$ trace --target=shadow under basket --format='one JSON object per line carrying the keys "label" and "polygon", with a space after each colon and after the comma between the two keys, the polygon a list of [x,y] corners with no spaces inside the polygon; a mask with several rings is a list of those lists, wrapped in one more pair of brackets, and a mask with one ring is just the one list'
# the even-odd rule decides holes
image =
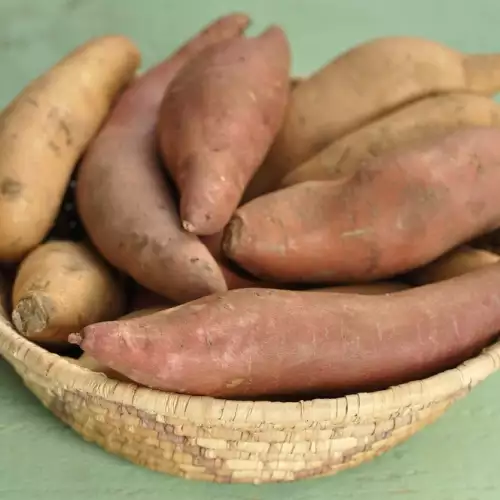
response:
{"label": "shadow under basket", "polygon": [[287,481],[332,474],[358,465],[390,449],[442,415],[451,404],[468,393],[473,387],[500,367],[500,343],[494,344],[479,355],[455,368],[426,379],[405,384],[374,393],[361,393],[333,399],[319,399],[294,403],[231,401],[166,393],[108,379],[105,375],[89,371],[39,347],[21,337],[4,321],[0,321],[0,352],[22,378],[27,386],[49,410],[89,441],[95,442],[107,451],[154,470],[187,478],[227,483],[236,482],[257,483]]}

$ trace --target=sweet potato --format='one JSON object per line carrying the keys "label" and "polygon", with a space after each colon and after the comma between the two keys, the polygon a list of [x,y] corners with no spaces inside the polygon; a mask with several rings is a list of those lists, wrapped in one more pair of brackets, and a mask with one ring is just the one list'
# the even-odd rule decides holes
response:
{"label": "sweet potato", "polygon": [[[78,359],[74,360],[69,359],[67,360],[91,371],[105,374],[109,378],[124,382],[131,382],[128,378],[96,360],[88,354],[84,352]],[[137,310],[131,312],[118,319],[123,320],[127,320],[129,319],[147,316],[167,309],[168,308],[156,308],[152,308]]]}
{"label": "sweet potato", "polygon": [[209,296],[164,312],[127,321],[105,322],[87,327],[69,339],[96,359],[142,385],[173,392],[229,398],[309,393],[354,392],[378,389],[428,376],[452,367],[476,354],[498,335],[500,328],[500,264],[442,282],[392,294],[377,296],[256,289],[235,290],[222,295]]}
{"label": "sweet potato", "polygon": [[454,93],[425,98],[370,123],[334,142],[287,175],[280,183],[281,187],[309,180],[332,180],[352,175],[357,167],[373,158],[397,148],[407,147],[426,139],[437,137],[468,126],[500,126],[500,105],[488,97],[463,93]]}
{"label": "sweet potato", "polygon": [[467,92],[493,96],[500,88],[500,54],[466,55],[430,40],[408,37],[386,37],[368,41],[351,49],[334,59],[308,78],[292,92],[284,124],[266,160],[249,185],[243,199],[248,200],[276,188],[281,178],[338,138],[395,109],[418,99],[439,93],[456,92]]}
{"label": "sweet potato", "polygon": [[249,23],[248,16],[233,14],[217,20],[185,44],[166,60],[139,77],[121,97],[102,130],[85,155],[77,179],[77,206],[83,222],[93,242],[107,260],[146,287],[176,302],[184,302],[213,292],[226,290],[224,279],[216,262],[198,238],[182,230],[173,191],[164,176],[156,151],[155,129],[158,111],[166,88],[178,70],[193,56],[207,46],[239,35]]}
{"label": "sweet potato", "polygon": [[166,165],[180,192],[180,214],[185,230],[200,235],[210,235],[222,230],[236,208],[248,182],[262,162],[282,122],[290,89],[289,79],[290,49],[285,33],[274,25],[257,37],[232,39],[208,48],[195,57],[179,71],[166,91],[159,114],[158,133],[160,148]]}
{"label": "sweet potato", "polygon": [[466,244],[449,252],[423,267],[415,270],[406,277],[409,282],[418,285],[428,284],[452,278],[480,268],[486,266],[494,264],[500,261],[500,256],[492,252],[485,250],[471,247]]}
{"label": "sweet potato", "polygon": [[31,252],[21,263],[13,287],[13,308],[12,318],[15,326],[21,334],[33,341],[54,342],[66,341],[69,334],[80,329],[89,324],[119,317],[124,311],[124,296],[119,282],[116,277],[93,251],[83,244],[66,241],[51,241],[41,245]]}
{"label": "sweet potato", "polygon": [[72,173],[78,159],[98,130],[106,116],[116,96],[132,77],[140,61],[139,51],[128,39],[118,36],[108,36],[94,39],[75,50],[24,89],[10,104],[0,116],[0,234],[0,261],[18,261],[45,238],[56,218]]}
{"label": "sweet potato", "polygon": [[295,185],[260,197],[239,208],[225,231],[223,245],[225,255],[257,277],[287,282],[341,282],[345,283],[383,279],[425,265],[452,248],[500,225],[500,198],[497,191],[500,181],[500,128],[476,127],[459,130],[435,140],[429,140],[411,148],[381,156],[360,169],[347,182],[325,181],[311,181]]}

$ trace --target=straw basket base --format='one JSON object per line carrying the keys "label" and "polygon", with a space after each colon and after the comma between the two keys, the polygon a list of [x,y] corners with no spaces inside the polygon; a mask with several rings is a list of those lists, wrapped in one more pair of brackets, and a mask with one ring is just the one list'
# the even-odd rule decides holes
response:
{"label": "straw basket base", "polygon": [[20,337],[8,323],[0,322],[0,352],[23,379],[27,387],[59,418],[87,440],[96,443],[108,451],[154,470],[187,478],[225,483],[238,482],[258,483],[288,481],[333,474],[344,469],[356,466],[390,449],[442,415],[453,402],[467,394],[474,386],[496,370],[500,363],[500,344],[496,344],[477,357],[456,368],[427,379],[397,386],[384,391],[359,394],[333,399],[320,399],[293,403],[230,401],[165,393],[108,379],[105,375],[91,372],[44,350]]}

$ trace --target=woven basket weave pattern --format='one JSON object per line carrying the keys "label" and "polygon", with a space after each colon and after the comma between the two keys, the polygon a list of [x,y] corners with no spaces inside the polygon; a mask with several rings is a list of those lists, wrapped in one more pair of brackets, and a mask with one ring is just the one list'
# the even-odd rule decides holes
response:
{"label": "woven basket weave pattern", "polygon": [[5,322],[0,324],[0,352],[14,367],[30,390],[59,418],[88,440],[97,443],[108,451],[155,470],[188,478],[222,482],[277,482],[330,474],[355,466],[388,450],[440,416],[454,401],[468,393],[471,388],[496,370],[500,364],[500,344],[496,344],[477,357],[454,369],[422,381],[413,382],[375,393],[293,403],[228,401],[164,393],[110,380],[106,376],[88,371],[40,348],[22,338]]}

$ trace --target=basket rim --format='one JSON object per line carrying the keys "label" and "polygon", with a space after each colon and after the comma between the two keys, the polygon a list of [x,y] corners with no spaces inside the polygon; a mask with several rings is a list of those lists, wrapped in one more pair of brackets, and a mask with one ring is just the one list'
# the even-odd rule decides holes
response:
{"label": "basket rim", "polygon": [[64,392],[68,391],[103,399],[111,403],[131,406],[140,411],[151,414],[166,415],[194,423],[204,424],[243,423],[249,425],[262,423],[279,424],[326,421],[341,424],[347,421],[359,423],[385,418],[389,415],[399,414],[403,411],[428,407],[468,391],[500,368],[500,340],[485,349],[478,355],[453,368],[429,377],[369,393],[360,393],[334,398],[315,399],[296,402],[250,401],[216,399],[208,396],[193,396],[161,391],[129,383],[112,380],[102,373],[93,372],[46,350],[20,335],[9,322],[0,319],[0,354],[24,377],[35,383],[41,378],[45,380],[44,385],[51,384],[56,395],[62,397]]}

